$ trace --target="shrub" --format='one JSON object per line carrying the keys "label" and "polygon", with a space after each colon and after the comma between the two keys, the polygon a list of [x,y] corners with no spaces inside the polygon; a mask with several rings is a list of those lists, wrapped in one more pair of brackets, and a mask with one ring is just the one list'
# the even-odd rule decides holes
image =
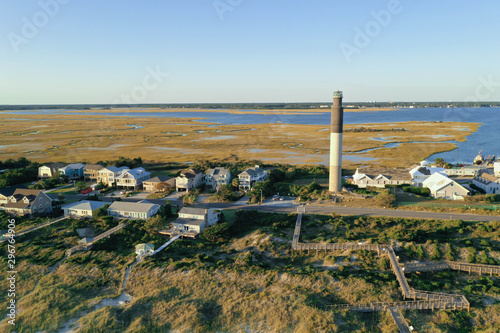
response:
{"label": "shrub", "polygon": [[394,207],[396,201],[396,197],[387,190],[383,190],[385,191],[380,192],[375,198],[376,203],[380,206],[389,207]]}

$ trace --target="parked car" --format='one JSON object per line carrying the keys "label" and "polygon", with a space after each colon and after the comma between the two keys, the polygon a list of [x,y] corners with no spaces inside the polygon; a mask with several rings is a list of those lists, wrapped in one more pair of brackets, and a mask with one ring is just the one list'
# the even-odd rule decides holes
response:
{"label": "parked car", "polygon": [[92,192],[92,188],[88,188],[86,189],[81,191],[81,194],[87,194],[91,192]]}

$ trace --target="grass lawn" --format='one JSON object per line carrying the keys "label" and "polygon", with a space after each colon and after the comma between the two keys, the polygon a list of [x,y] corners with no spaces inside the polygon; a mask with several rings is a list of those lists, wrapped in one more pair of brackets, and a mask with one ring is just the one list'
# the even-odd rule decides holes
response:
{"label": "grass lawn", "polygon": [[238,210],[234,209],[224,209],[223,212],[225,220],[228,224],[233,224],[235,220],[236,212]]}
{"label": "grass lawn", "polygon": [[183,169],[174,169],[170,170],[167,170],[155,171],[151,173],[151,178],[153,178],[159,176],[166,176],[175,177],[176,173],[182,170]]}
{"label": "grass lawn", "polygon": [[293,184],[305,185],[308,185],[315,181],[320,185],[323,187],[328,187],[329,185],[329,179],[327,178],[298,178],[300,179],[295,179],[293,182]]}
{"label": "grass lawn", "polygon": [[74,186],[70,185],[67,187],[63,188],[47,192],[47,193],[52,194],[61,193],[70,195],[74,195],[78,194],[78,192]]}

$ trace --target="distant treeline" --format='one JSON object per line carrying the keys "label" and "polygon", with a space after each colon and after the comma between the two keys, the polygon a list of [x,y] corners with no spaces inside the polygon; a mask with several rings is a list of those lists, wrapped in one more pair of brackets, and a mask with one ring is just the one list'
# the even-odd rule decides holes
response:
{"label": "distant treeline", "polygon": [[[327,108],[331,106],[331,101],[329,102],[291,103],[214,103],[164,104],[131,104],[127,105],[121,104],[70,104],[48,105],[0,105],[0,110],[21,110],[60,109],[83,110],[121,108],[161,108],[165,109],[174,108],[182,108],[191,109],[195,108],[204,109],[247,109],[251,110],[268,109],[308,109]],[[365,108],[398,108],[413,107],[417,108],[434,107],[493,107],[500,106],[500,102],[344,102],[344,108],[348,109]]]}

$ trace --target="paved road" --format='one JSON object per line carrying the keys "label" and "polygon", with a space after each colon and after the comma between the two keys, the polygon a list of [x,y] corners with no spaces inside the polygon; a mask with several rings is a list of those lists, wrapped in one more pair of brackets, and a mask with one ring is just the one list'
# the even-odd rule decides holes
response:
{"label": "paved road", "polygon": [[[500,221],[500,216],[481,215],[471,214],[447,213],[441,213],[425,211],[415,211],[391,209],[355,207],[346,207],[339,205],[305,205],[306,213],[329,214],[333,212],[342,215],[371,216],[378,216],[408,218],[435,219],[450,219],[454,220],[457,219],[467,221]],[[289,199],[284,201],[276,201],[266,200],[262,205],[254,204],[250,205],[246,204],[241,200],[235,203],[214,203],[210,204],[200,203],[194,206],[199,207],[224,208],[258,210],[268,212],[282,212],[286,213],[293,212],[297,212],[297,205],[292,202],[293,201]],[[142,200],[132,197],[122,199],[123,201],[136,202]],[[175,205],[182,203],[176,200],[176,197],[173,196],[168,198]],[[165,199],[148,200],[155,203],[163,203]],[[105,197],[102,201],[111,201],[111,198]],[[70,196],[75,198],[80,196]]]}
{"label": "paved road", "polygon": [[[333,212],[342,215],[371,216],[381,216],[392,217],[411,218],[434,219],[458,219],[466,221],[500,221],[500,216],[478,215],[470,214],[446,213],[442,213],[419,211],[413,211],[390,209],[352,207],[313,205],[308,205],[304,207],[306,213],[329,214]],[[210,204],[210,207],[217,208],[252,209],[269,212],[297,212],[297,206],[290,202],[286,201],[277,203],[267,202],[262,205],[244,205],[229,203],[216,203]],[[207,205],[197,205],[200,206],[209,206]]]}

